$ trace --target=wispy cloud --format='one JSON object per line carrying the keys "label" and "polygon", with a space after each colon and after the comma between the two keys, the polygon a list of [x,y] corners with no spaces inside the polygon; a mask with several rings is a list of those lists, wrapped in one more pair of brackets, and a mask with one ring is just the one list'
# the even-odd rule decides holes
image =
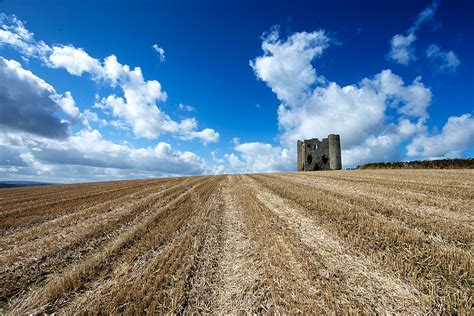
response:
{"label": "wispy cloud", "polygon": [[393,36],[390,42],[391,49],[387,56],[390,59],[398,63],[403,65],[407,65],[412,61],[416,60],[416,56],[413,49],[412,45],[417,39],[416,33],[423,24],[433,19],[435,13],[439,5],[439,1],[436,0],[418,14],[416,19],[405,35],[401,34],[397,34]]}
{"label": "wispy cloud", "polygon": [[450,50],[448,51],[442,50],[437,44],[431,44],[426,51],[426,55],[431,62],[436,66],[439,72],[447,72],[451,73],[455,72],[460,64],[460,61],[454,52]]}
{"label": "wispy cloud", "polygon": [[189,112],[193,112],[196,111],[195,107],[186,104],[180,103],[178,107],[180,108],[178,109]]}
{"label": "wispy cloud", "polygon": [[411,27],[408,31],[408,33],[413,33],[419,29],[422,24],[433,19],[434,15],[437,10],[439,6],[440,0],[436,0],[431,3],[431,4],[418,14],[417,18]]}
{"label": "wispy cloud", "polygon": [[157,44],[155,43],[156,44],[152,45],[153,50],[157,53],[161,62],[164,62],[165,60],[165,53],[164,49]]}

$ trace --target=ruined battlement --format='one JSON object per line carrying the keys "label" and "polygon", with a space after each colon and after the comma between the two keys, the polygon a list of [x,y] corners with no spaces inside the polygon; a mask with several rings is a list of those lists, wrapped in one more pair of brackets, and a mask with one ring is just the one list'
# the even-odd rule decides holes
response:
{"label": "ruined battlement", "polygon": [[340,170],[342,167],[341,154],[340,135],[331,134],[326,138],[321,141],[317,138],[310,139],[301,141],[297,140],[297,170],[300,171],[333,170]]}

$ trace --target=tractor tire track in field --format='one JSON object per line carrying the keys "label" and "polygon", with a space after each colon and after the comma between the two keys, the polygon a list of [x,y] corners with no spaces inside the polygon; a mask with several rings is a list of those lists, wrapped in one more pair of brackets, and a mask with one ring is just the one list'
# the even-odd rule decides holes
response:
{"label": "tractor tire track in field", "polygon": [[187,177],[167,179],[140,180],[0,190],[0,314],[78,313],[93,314],[304,314],[393,313],[409,314],[440,313],[469,314],[472,310],[474,223],[474,172],[470,170],[445,170],[441,172],[426,170],[378,170],[374,171],[357,171]]}
{"label": "tractor tire track in field", "polygon": [[217,297],[213,308],[223,314],[238,313],[250,313],[258,311],[266,311],[270,308],[268,303],[270,294],[270,288],[264,281],[264,270],[263,263],[252,242],[249,232],[244,223],[244,211],[240,202],[245,198],[242,193],[236,191],[237,179],[234,177],[228,177],[222,192],[224,202],[223,229],[223,249],[219,264],[219,288]]}

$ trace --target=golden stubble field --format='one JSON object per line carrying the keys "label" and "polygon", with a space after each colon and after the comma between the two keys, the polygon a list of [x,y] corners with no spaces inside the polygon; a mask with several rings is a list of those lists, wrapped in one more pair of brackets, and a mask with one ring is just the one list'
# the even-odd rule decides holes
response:
{"label": "golden stubble field", "polygon": [[119,313],[130,314],[153,313],[339,313],[359,312],[366,313],[472,313],[474,217],[474,170],[378,170],[254,175],[207,176],[9,189],[0,189],[0,314],[51,313]]}

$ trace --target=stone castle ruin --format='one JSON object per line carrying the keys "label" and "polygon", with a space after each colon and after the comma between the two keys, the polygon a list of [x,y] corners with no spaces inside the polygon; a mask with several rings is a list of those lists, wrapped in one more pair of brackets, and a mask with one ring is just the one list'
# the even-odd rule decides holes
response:
{"label": "stone castle ruin", "polygon": [[321,141],[316,138],[301,141],[297,140],[297,165],[298,171],[334,170],[338,170],[342,169],[341,154],[340,135],[331,134],[326,138]]}

